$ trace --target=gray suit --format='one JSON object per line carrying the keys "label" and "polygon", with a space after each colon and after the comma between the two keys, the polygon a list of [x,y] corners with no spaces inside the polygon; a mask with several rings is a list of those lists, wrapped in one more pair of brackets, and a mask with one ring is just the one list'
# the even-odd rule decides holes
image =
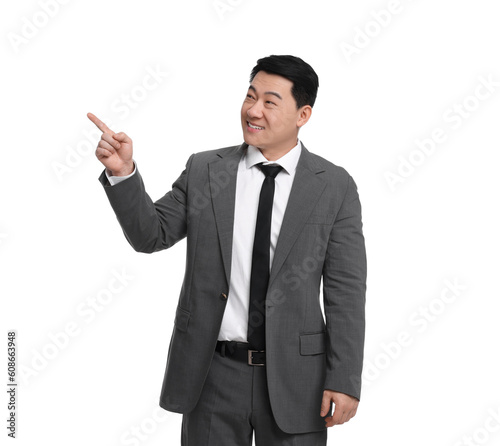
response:
{"label": "gray suit", "polygon": [[[277,424],[286,433],[300,433],[325,430],[325,423],[320,414],[323,389],[331,389],[359,398],[360,394],[365,322],[366,258],[361,216],[361,207],[355,182],[346,170],[310,152],[303,146],[273,259],[266,303],[266,369],[270,401]],[[237,167],[241,156],[248,146],[244,145],[201,152],[191,155],[182,174],[172,185],[172,190],[154,203],[147,194],[140,173],[114,186],[110,186],[103,171],[100,179],[127,239],[135,250],[148,253],[168,248],[187,236],[186,270],[177,308],[160,400],[160,407],[173,412],[188,413],[196,406],[211,363],[228,295],[231,262],[233,222]],[[321,310],[319,297],[322,278],[325,318]]]}

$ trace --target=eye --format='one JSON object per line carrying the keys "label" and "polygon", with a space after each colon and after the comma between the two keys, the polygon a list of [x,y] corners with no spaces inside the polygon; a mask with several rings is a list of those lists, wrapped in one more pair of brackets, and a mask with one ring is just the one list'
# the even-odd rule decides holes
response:
{"label": "eye", "polygon": [[277,105],[273,102],[268,100],[268,101],[265,102],[270,104],[274,105]]}
{"label": "eye", "polygon": [[252,95],[248,94],[247,93],[246,98],[250,99],[254,99]]}

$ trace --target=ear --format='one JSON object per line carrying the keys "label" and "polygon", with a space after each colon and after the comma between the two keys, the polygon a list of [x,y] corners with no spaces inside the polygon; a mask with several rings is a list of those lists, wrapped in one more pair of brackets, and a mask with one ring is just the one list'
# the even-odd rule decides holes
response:
{"label": "ear", "polygon": [[298,115],[297,126],[299,128],[306,124],[311,116],[312,112],[312,109],[310,105],[305,105],[298,111]]}

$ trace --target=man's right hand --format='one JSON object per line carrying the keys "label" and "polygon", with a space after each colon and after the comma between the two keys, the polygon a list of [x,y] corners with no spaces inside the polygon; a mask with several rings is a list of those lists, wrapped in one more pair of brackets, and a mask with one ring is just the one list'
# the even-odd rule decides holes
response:
{"label": "man's right hand", "polygon": [[115,133],[105,124],[92,113],[88,113],[87,117],[103,132],[95,152],[96,156],[99,160],[106,168],[109,176],[125,176],[131,174],[134,169],[134,163],[132,158],[133,152],[133,146],[132,141],[124,132]]}

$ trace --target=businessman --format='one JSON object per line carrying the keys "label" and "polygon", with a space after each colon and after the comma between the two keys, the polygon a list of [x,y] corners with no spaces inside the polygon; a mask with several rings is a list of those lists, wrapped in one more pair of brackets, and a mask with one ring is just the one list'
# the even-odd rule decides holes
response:
{"label": "businessman", "polygon": [[[170,191],[154,203],[149,197],[134,159],[132,139],[123,132],[115,133],[90,112],[88,116],[103,133],[95,154],[105,167],[99,178],[128,242],[136,251],[150,253],[169,248],[186,236],[186,268],[177,306],[159,404],[163,409],[183,414],[181,442],[182,446],[227,445],[251,445],[254,434],[256,446],[292,445],[303,446],[327,445],[327,427],[347,423],[356,413],[360,396],[365,324],[366,257],[359,198],[355,182],[346,170],[308,151],[297,135],[310,118],[318,90],[318,78],[314,70],[297,56],[271,56],[259,59],[250,76],[250,82],[240,111],[244,142],[236,146],[193,153]],[[320,307],[321,283],[324,313]]]}

